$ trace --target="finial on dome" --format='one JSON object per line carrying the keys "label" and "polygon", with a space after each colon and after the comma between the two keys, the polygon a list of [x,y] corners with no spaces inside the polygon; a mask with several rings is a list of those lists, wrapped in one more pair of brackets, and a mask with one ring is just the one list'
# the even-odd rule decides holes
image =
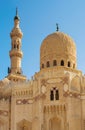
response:
{"label": "finial on dome", "polygon": [[56,31],[59,31],[59,27],[57,23],[56,24]]}
{"label": "finial on dome", "polygon": [[15,21],[16,19],[19,20],[20,20],[20,19],[18,15],[18,8],[16,6],[16,16],[14,18]]}

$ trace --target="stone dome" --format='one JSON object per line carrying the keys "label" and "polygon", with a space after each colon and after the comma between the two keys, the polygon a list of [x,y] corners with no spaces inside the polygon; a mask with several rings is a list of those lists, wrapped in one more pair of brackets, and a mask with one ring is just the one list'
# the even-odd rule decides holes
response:
{"label": "stone dome", "polygon": [[56,32],[54,33],[53,33],[47,36],[43,41],[41,45],[40,52],[40,68],[43,69],[49,67],[60,66],[64,66],[72,68],[74,68],[75,70],[76,66],[76,47],[74,42],[71,37],[66,34],[65,34],[61,32]]}

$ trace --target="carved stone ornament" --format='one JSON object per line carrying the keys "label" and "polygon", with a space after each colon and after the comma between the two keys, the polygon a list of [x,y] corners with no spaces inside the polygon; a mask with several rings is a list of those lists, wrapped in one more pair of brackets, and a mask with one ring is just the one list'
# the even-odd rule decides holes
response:
{"label": "carved stone ornament", "polygon": [[42,93],[45,93],[46,91],[46,86],[44,85],[42,85],[41,88]]}
{"label": "carved stone ornament", "polygon": [[48,83],[52,84],[61,82],[62,80],[59,78],[55,78],[51,79],[48,79],[47,82]]}
{"label": "carved stone ornament", "polygon": [[68,85],[66,84],[64,84],[64,91],[67,92],[68,90]]}

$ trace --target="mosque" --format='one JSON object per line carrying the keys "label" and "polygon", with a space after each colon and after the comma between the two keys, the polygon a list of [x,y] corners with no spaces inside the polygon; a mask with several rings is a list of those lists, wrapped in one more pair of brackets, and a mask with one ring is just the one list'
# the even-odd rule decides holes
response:
{"label": "mosque", "polygon": [[18,15],[16,11],[16,15],[14,18],[14,26],[10,34],[11,40],[11,48],[9,52],[10,60],[11,63],[9,68],[8,69],[8,74],[4,79],[0,81],[0,130],[85,130],[85,77],[80,70],[77,69],[77,65],[76,46],[74,42],[71,37],[64,33],[59,31],[58,27],[57,26],[57,31],[53,33],[48,35],[42,42],[40,49],[40,71],[34,74],[33,79],[32,79],[28,81],[26,77],[26,76],[23,75],[22,71],[21,62],[23,55],[23,53],[21,49],[22,39],[23,34],[19,26],[20,20],[19,16]]}

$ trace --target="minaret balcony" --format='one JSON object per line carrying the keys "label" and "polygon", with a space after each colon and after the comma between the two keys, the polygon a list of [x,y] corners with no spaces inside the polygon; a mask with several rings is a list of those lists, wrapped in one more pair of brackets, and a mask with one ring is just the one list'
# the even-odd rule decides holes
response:
{"label": "minaret balcony", "polygon": [[18,57],[22,58],[23,54],[24,53],[20,50],[18,50],[14,49],[16,50],[11,50],[9,53],[10,57],[14,56],[18,56]]}
{"label": "minaret balcony", "polygon": [[23,34],[20,29],[16,29],[12,30],[12,32],[10,34],[11,38],[16,37],[22,38]]}

